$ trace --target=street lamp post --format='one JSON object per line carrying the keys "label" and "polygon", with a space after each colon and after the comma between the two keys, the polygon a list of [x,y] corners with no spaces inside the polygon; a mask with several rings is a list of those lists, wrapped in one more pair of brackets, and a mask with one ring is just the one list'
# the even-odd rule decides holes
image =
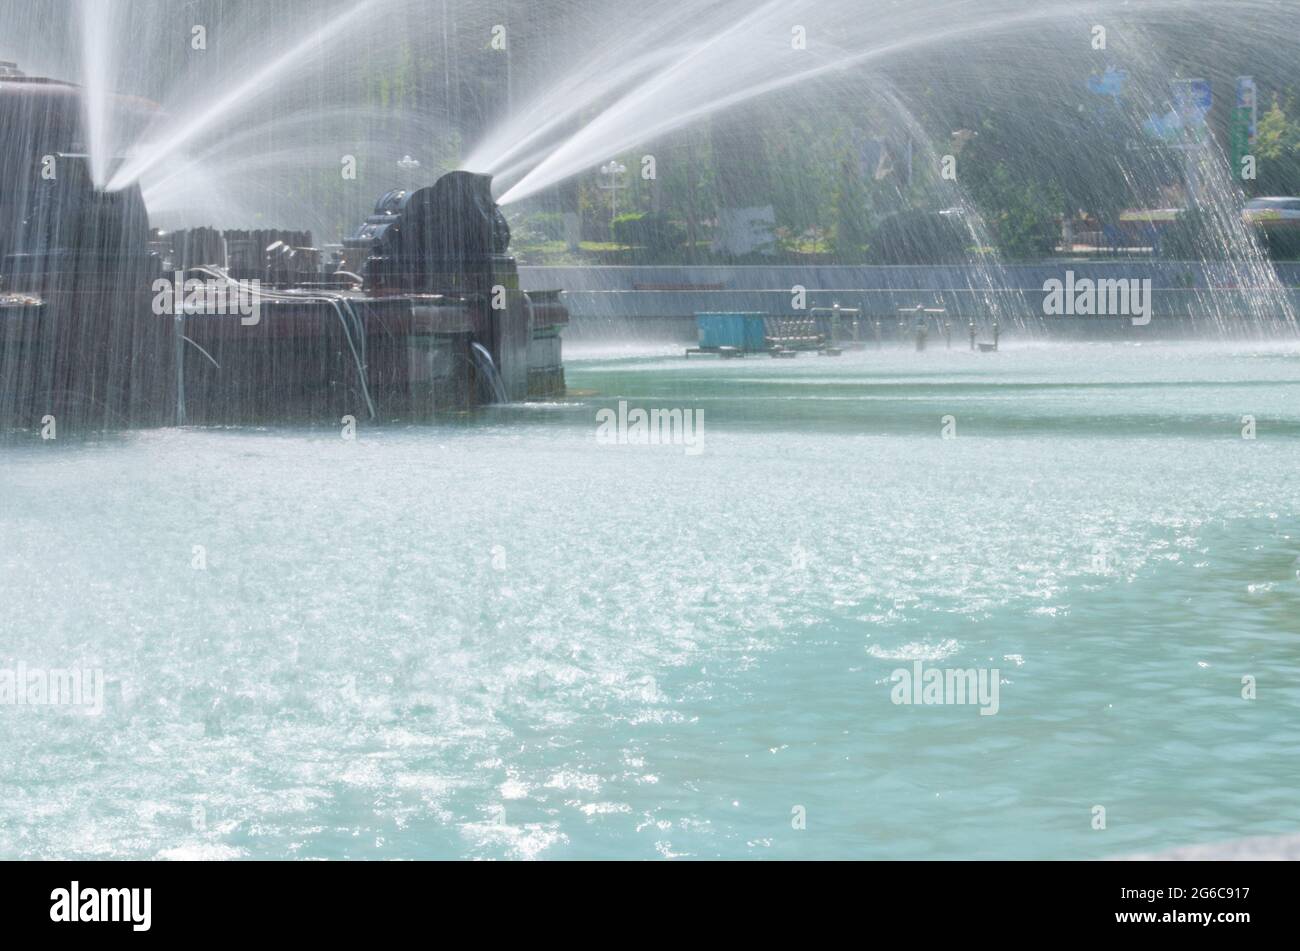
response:
{"label": "street lamp post", "polygon": [[622,177],[627,173],[627,167],[621,163],[613,160],[600,167],[600,173],[609,178],[609,184],[602,184],[598,186],[610,192],[611,198],[611,238],[612,236],[614,222],[617,216],[617,191],[627,186]]}

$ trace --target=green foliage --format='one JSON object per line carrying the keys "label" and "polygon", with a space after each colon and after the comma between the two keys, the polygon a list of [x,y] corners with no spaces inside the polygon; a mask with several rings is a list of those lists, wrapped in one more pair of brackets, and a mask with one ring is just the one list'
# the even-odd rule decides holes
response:
{"label": "green foliage", "polygon": [[837,259],[846,264],[861,260],[867,249],[869,225],[867,191],[854,156],[845,154],[840,163],[840,175],[834,194],[834,229],[832,239],[832,248]]}
{"label": "green foliage", "polygon": [[[793,85],[776,95],[729,107],[614,154],[591,155],[590,169],[506,211],[517,215],[516,245],[533,249],[566,240],[563,212],[578,212],[585,242],[624,246],[626,256],[642,262],[710,260],[710,243],[722,209],[769,205],[774,209],[778,254],[843,261],[944,261],[964,259],[982,244],[1011,259],[1052,255],[1062,214],[1085,212],[1111,226],[1125,207],[1161,207],[1183,170],[1182,154],[1156,149],[1142,135],[1141,122],[1156,105],[1142,99],[1144,75],[1136,67],[1130,88],[1138,94],[1118,101],[1088,93],[1084,75],[1056,71],[1054,44],[1035,49],[989,40],[980,57],[990,63],[1013,62],[1049,84],[1014,82],[962,86],[972,67],[965,57],[933,57],[903,78],[898,101],[876,93],[871,75],[848,71]],[[343,183],[332,164],[303,182],[300,204],[312,208],[325,241],[352,231],[385,188],[408,182],[394,164],[406,150],[423,163],[417,184],[431,182],[443,168],[455,168],[510,109],[527,101],[526,64],[486,49],[486,24],[505,22],[498,13],[468,14],[446,19],[447,36],[430,44],[395,33],[392,55],[371,59],[358,51],[357,83],[364,105],[347,150],[359,155],[362,183]],[[1258,140],[1259,178],[1245,186],[1254,194],[1300,194],[1300,122],[1292,120],[1292,101],[1285,90],[1261,111]],[[507,0],[513,49],[536,48],[556,18],[537,16],[526,0]],[[988,233],[932,210],[961,203],[977,209]],[[628,166],[622,187],[612,196],[596,168],[613,158]],[[601,115],[610,103],[595,102],[555,131],[564,136]],[[941,180],[937,160],[948,152],[957,156],[957,183]],[[259,7],[255,0],[194,0],[206,9]],[[1274,253],[1292,255],[1279,231],[1265,234]],[[1194,244],[1197,236],[1188,222],[1172,243]],[[366,153],[367,142],[401,142],[401,148]],[[656,178],[641,175],[645,154],[656,157]],[[1036,72],[1023,64],[1036,56],[1042,61]],[[626,214],[611,225],[611,206]],[[1162,96],[1163,81],[1145,89]],[[287,148],[294,143],[267,142],[267,148]],[[1250,71],[1245,61],[1223,68]]]}
{"label": "green foliage", "polygon": [[[773,171],[767,177],[768,200],[773,207],[778,229],[793,236],[832,230],[837,219],[839,181],[837,176],[845,146],[843,140],[846,130],[837,123],[828,123],[813,109],[802,107],[798,100],[773,103],[766,131],[766,157]],[[862,212],[860,208],[856,217],[860,219]]]}
{"label": "green foliage", "polygon": [[1253,151],[1258,161],[1257,177],[1252,191],[1257,195],[1300,195],[1300,124],[1290,119],[1287,113],[1290,103],[1285,108],[1275,95],[1271,107],[1258,119],[1257,136]]}
{"label": "green foliage", "polygon": [[960,216],[940,214],[936,211],[906,210],[885,217],[871,234],[867,260],[874,264],[960,263],[967,259],[971,251],[971,234]]}
{"label": "green foliage", "polygon": [[1065,196],[1055,185],[1022,176],[1000,159],[982,164],[966,162],[968,190],[981,212],[994,244],[1004,257],[1011,258],[1034,258],[1050,255],[1054,250],[1059,232],[1058,219],[1059,210],[1065,207]]}
{"label": "green foliage", "polygon": [[514,228],[516,240],[532,237],[541,241],[561,241],[565,239],[565,223],[563,214],[552,212],[539,212],[525,216]]}
{"label": "green foliage", "polygon": [[1017,129],[1010,133],[987,119],[959,157],[960,180],[981,214],[993,243],[1004,257],[1025,259],[1050,255],[1054,250],[1059,232],[1058,220],[1061,213],[1077,199],[1068,197],[1061,184],[1058,164],[1039,164],[1038,143],[1032,140],[1027,146],[1019,138],[1025,131]]}
{"label": "green foliage", "polygon": [[679,248],[686,242],[686,234],[683,228],[662,214],[622,214],[613,220],[613,234],[615,242],[623,245],[644,248],[652,252],[670,252]]}

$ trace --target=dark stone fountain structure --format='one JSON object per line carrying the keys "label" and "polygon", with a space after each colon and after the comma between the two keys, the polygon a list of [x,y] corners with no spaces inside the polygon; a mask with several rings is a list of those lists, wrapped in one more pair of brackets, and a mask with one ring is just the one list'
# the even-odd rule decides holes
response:
{"label": "dark stone fountain structure", "polygon": [[167,328],[155,321],[129,319],[140,309],[148,315],[148,282],[155,265],[148,252],[148,220],[138,187],[110,194],[94,189],[82,140],[80,90],[66,84],[26,77],[10,65],[0,77],[0,427],[33,426],[50,417],[66,427],[161,423],[167,417],[160,373],[166,372]]}
{"label": "dark stone fountain structure", "polygon": [[[494,401],[554,397],[565,392],[559,337],[569,318],[557,292],[523,293],[508,248],[510,231],[491,194],[489,177],[453,171],[428,188],[388,193],[334,261],[326,262],[305,232],[151,232],[139,187],[108,193],[93,186],[82,130],[80,88],[69,84],[29,78],[10,67],[0,74],[0,432],[34,429],[51,416],[63,427],[91,429],[195,423],[230,424],[294,420],[337,424],[340,419],[417,420]],[[226,305],[230,299],[256,304],[252,315]],[[148,111],[151,104],[124,100],[119,107]]]}

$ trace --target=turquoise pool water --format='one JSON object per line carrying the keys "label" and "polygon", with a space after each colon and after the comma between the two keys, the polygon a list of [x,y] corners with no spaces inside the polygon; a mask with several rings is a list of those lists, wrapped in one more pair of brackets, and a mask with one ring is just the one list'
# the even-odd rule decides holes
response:
{"label": "turquoise pool water", "polygon": [[[179,430],[3,447],[0,459],[0,669],[98,669],[107,681],[101,715],[73,705],[0,705],[0,857],[426,858],[749,857],[1104,857],[1300,829],[1300,347],[1269,347],[1069,345],[966,351],[850,353],[838,359],[684,361],[677,350],[580,350],[569,358],[570,401],[500,408],[433,427],[363,427],[354,443],[335,430]],[[631,407],[703,410],[703,452],[598,441],[596,413],[623,400]],[[922,665],[999,671],[999,708],[891,703],[892,671]],[[1243,416],[1255,417],[1256,439],[1242,439]]]}

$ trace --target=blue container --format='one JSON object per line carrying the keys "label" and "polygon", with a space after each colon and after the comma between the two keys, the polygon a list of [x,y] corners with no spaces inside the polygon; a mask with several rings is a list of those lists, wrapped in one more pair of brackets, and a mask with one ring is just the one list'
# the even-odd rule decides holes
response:
{"label": "blue container", "polygon": [[766,349],[765,336],[765,315],[761,313],[697,313],[696,317],[699,334],[699,347],[709,349],[723,347],[730,347],[749,352],[760,352]]}

